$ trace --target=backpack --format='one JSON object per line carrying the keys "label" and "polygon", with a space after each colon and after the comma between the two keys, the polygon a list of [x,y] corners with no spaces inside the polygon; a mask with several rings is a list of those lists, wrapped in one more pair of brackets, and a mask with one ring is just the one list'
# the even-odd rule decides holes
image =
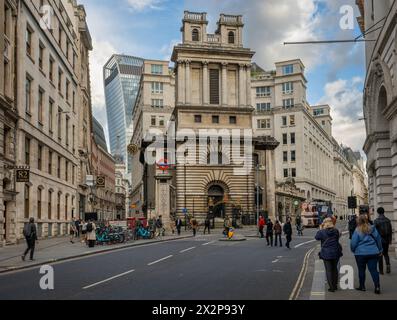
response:
{"label": "backpack", "polygon": [[87,226],[86,230],[88,231],[86,232],[92,232],[93,231],[93,227],[92,223],[88,223]]}
{"label": "backpack", "polygon": [[25,225],[23,230],[23,234],[26,238],[30,238],[32,234],[31,233],[32,230],[31,229],[30,223],[29,223]]}

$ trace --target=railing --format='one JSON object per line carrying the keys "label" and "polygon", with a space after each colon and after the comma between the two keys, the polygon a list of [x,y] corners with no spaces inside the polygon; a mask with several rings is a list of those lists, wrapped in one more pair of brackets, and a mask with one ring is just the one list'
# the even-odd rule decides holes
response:
{"label": "railing", "polygon": [[222,14],[220,20],[221,22],[230,23],[242,23],[242,16],[240,15],[228,15]]}
{"label": "railing", "polygon": [[206,13],[201,13],[185,11],[184,18],[186,20],[204,21],[206,20]]}
{"label": "railing", "polygon": [[220,36],[215,34],[207,34],[207,42],[212,43],[219,43],[220,41]]}

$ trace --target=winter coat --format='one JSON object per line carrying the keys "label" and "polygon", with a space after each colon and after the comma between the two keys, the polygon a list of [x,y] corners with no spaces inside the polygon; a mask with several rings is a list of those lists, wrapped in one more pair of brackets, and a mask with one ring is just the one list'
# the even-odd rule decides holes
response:
{"label": "winter coat", "polygon": [[286,223],[284,226],[283,230],[285,234],[285,235],[290,236],[292,236],[292,227],[291,223]]}
{"label": "winter coat", "polygon": [[360,232],[358,228],[357,228],[352,237],[351,246],[351,250],[355,256],[369,256],[378,255],[383,252],[382,239],[376,228],[372,226],[370,234],[364,234]]}
{"label": "winter coat", "polygon": [[335,228],[331,228],[333,229],[328,229],[320,230],[315,237],[316,241],[321,241],[321,247],[320,258],[324,260],[336,260],[342,257],[342,247],[339,241],[340,237],[340,232]]}
{"label": "winter coat", "polygon": [[277,235],[282,234],[282,226],[279,224],[275,224],[274,229],[275,234]]}
{"label": "winter coat", "polygon": [[382,238],[383,242],[390,244],[392,243],[393,235],[391,221],[383,215],[379,217],[379,218],[375,220],[374,225]]}
{"label": "winter coat", "polygon": [[273,234],[273,224],[272,222],[268,222],[267,227],[267,229],[266,233],[270,235]]}

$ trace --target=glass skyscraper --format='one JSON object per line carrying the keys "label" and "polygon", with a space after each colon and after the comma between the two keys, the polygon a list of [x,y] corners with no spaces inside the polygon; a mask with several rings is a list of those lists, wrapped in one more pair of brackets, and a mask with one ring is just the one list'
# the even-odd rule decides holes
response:
{"label": "glass skyscraper", "polygon": [[104,83],[106,104],[111,154],[122,158],[126,165],[126,169],[127,173],[131,173],[131,158],[128,154],[127,149],[133,134],[133,130],[132,115],[138,92],[143,69],[144,60],[137,57],[122,55],[113,55],[104,67]]}

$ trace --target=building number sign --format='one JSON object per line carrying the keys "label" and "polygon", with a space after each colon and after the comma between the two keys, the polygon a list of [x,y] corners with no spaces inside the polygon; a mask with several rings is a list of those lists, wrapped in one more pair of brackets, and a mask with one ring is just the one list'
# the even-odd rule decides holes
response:
{"label": "building number sign", "polygon": [[20,169],[16,170],[16,181],[19,183],[26,183],[30,182],[30,170],[24,169]]}

